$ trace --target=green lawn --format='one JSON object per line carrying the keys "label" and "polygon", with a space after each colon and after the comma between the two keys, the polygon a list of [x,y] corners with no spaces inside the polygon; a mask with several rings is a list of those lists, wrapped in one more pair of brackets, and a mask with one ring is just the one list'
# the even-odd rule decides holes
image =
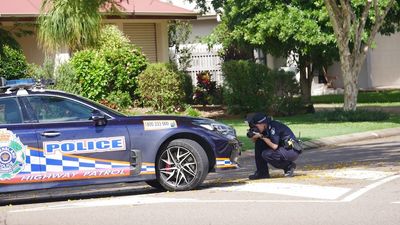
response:
{"label": "green lawn", "polygon": [[[398,106],[400,103],[400,90],[392,90],[390,91],[372,91],[370,92],[360,91],[358,95],[358,99],[357,103],[360,104],[366,103],[367,105],[375,103],[388,103],[387,105],[397,104]],[[313,96],[312,98],[312,102],[316,104],[322,104],[339,103],[343,103],[343,95],[324,95],[322,96]]]}
{"label": "green lawn", "polygon": [[[287,125],[292,129],[296,136],[298,136],[300,131],[302,141],[319,139],[320,138],[334,136],[366,131],[383,129],[387,128],[398,127],[400,126],[400,115],[392,115],[390,119],[386,121],[372,122],[325,122],[317,121],[311,113],[306,115],[301,115],[289,117],[275,118],[277,120],[281,121]],[[236,129],[238,137],[244,144],[243,149],[245,150],[249,149],[253,149],[253,144],[246,136],[246,134],[248,127],[244,120],[236,119],[231,119],[229,120],[222,120],[220,121],[232,126]]]}

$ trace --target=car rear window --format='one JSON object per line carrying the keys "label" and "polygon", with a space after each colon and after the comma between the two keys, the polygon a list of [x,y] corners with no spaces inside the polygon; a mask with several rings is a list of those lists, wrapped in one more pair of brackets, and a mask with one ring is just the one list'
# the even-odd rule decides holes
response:
{"label": "car rear window", "polygon": [[0,99],[0,124],[11,124],[22,123],[22,118],[19,105],[16,99],[17,98],[3,98],[5,99]]}

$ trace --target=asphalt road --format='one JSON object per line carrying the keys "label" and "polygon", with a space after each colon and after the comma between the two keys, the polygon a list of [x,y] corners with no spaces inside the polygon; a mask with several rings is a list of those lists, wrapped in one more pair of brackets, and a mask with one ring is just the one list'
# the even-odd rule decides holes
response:
{"label": "asphalt road", "polygon": [[[220,174],[210,174],[204,185],[198,190],[187,192],[158,192],[141,184],[131,185],[116,185],[115,188],[125,190],[113,197],[94,197],[87,199],[40,201],[36,203],[4,206],[0,208],[0,223],[9,225],[20,224],[97,224],[197,224],[201,225],[210,224],[323,224],[398,225],[400,220],[400,136],[352,143],[336,147],[311,150],[305,152],[297,162],[298,168],[295,178],[284,178],[280,170],[272,170],[273,178],[255,181],[249,181],[247,177],[254,167],[250,153],[246,153],[242,161],[242,169],[234,171],[226,171]],[[106,187],[96,186],[82,192]]]}

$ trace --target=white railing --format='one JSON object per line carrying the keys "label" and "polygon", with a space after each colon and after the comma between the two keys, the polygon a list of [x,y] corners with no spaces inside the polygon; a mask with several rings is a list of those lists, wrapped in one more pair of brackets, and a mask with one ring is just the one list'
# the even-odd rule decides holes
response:
{"label": "white railing", "polygon": [[[222,85],[223,81],[221,66],[223,62],[221,58],[218,54],[218,51],[223,47],[220,45],[216,45],[209,49],[207,45],[203,44],[188,44],[184,45],[181,45],[180,48],[187,48],[191,49],[191,61],[190,65],[187,69],[187,72],[192,76],[193,85],[196,85],[197,81],[196,75],[201,72],[206,71],[210,71],[212,75],[212,80],[217,82],[218,85]],[[172,46],[170,49],[170,54],[172,57],[175,53],[175,50]],[[180,57],[177,55],[176,59]]]}

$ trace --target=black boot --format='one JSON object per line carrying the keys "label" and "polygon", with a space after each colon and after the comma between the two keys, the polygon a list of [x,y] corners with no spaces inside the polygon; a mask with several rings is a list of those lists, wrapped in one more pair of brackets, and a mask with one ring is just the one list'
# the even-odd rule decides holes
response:
{"label": "black boot", "polygon": [[270,177],[269,173],[265,173],[265,172],[263,173],[258,171],[257,170],[254,174],[249,176],[249,179],[252,180],[261,179],[270,178]]}
{"label": "black boot", "polygon": [[291,162],[285,170],[284,168],[284,176],[287,177],[293,177],[294,175],[294,171],[296,168],[296,164],[293,162]]}

